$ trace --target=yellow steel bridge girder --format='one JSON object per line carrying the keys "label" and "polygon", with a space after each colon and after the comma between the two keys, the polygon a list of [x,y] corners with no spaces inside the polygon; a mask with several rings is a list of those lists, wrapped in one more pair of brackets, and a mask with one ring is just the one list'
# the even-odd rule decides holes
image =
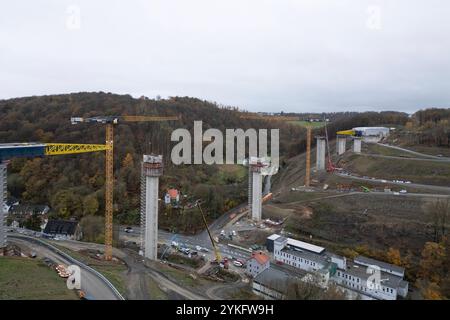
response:
{"label": "yellow steel bridge girder", "polygon": [[79,144],[57,143],[50,143],[45,145],[45,155],[59,155],[74,154],[94,152],[105,151],[110,149],[110,145],[100,144]]}
{"label": "yellow steel bridge girder", "polygon": [[340,135],[355,135],[355,131],[353,130],[345,130],[343,131],[338,131],[337,134]]}

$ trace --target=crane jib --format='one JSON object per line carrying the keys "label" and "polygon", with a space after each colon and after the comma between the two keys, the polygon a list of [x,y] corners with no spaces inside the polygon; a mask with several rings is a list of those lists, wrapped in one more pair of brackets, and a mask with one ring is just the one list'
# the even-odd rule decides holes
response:
{"label": "crane jib", "polygon": [[10,143],[6,144],[0,144],[0,161],[8,160],[19,157],[25,157],[29,158],[56,155],[74,154],[103,151],[108,150],[110,146],[102,144],[79,144],[57,143],[51,143],[47,144],[39,143]]}

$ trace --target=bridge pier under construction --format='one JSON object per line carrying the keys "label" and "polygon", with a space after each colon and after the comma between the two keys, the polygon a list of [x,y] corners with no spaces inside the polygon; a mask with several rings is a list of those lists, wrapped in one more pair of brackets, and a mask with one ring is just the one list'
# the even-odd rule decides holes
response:
{"label": "bridge pier under construction", "polygon": [[262,168],[267,165],[263,162],[263,158],[251,157],[249,161],[249,168],[251,175],[251,213],[253,221],[261,221],[262,217]]}
{"label": "bridge pier under construction", "polygon": [[336,140],[337,145],[336,146],[337,154],[340,155],[344,154],[346,150],[346,136],[342,135],[337,135]]}
{"label": "bridge pier under construction", "polygon": [[316,139],[317,142],[316,147],[316,170],[319,171],[325,170],[326,147],[326,141],[325,137],[321,136],[317,136]]}
{"label": "bridge pier under construction", "polygon": [[142,164],[141,185],[141,249],[145,258],[157,261],[158,226],[158,208],[159,178],[163,172],[162,156],[144,155]]}
{"label": "bridge pier under construction", "polygon": [[362,138],[358,137],[354,137],[353,140],[353,152],[355,153],[359,153],[357,154],[361,153],[361,148]]}

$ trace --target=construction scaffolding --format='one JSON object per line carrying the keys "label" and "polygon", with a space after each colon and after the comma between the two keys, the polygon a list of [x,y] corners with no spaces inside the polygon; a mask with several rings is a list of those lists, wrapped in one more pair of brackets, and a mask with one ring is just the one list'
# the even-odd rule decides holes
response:
{"label": "construction scaffolding", "polygon": [[141,169],[142,171],[141,178],[141,249],[144,256],[145,257],[152,260],[157,260],[158,225],[158,205],[159,178],[163,173],[163,167],[162,156],[144,155]]}

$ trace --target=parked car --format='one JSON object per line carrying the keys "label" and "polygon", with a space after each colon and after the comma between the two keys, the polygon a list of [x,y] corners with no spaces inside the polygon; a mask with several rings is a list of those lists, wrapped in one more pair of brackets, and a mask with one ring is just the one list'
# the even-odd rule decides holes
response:
{"label": "parked car", "polygon": [[233,264],[237,267],[241,267],[244,265],[242,263],[236,260],[232,262],[234,263]]}
{"label": "parked car", "polygon": [[132,233],[135,231],[131,228],[133,227],[127,227],[123,230],[127,233]]}

